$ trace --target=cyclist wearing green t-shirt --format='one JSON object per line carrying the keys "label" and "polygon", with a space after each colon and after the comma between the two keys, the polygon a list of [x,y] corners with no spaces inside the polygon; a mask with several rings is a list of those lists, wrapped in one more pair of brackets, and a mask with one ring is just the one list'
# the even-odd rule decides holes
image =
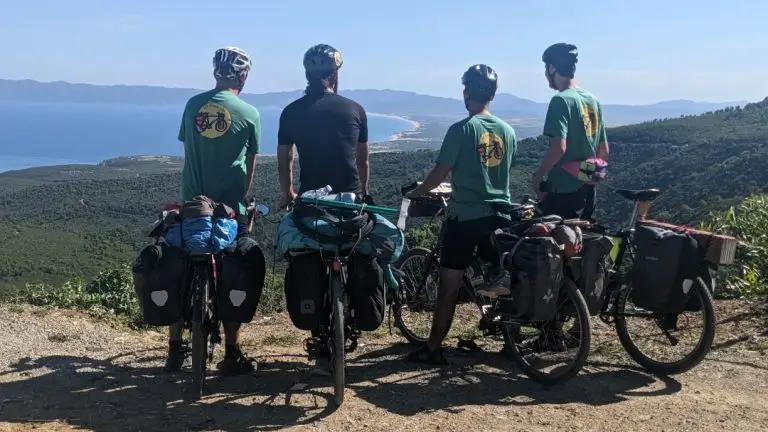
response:
{"label": "cyclist wearing green t-shirt", "polygon": [[464,272],[471,263],[476,247],[479,255],[488,256],[491,232],[509,222],[508,218],[494,210],[494,203],[510,203],[509,177],[517,147],[515,133],[511,126],[489,112],[489,105],[496,93],[498,78],[496,72],[488,66],[479,64],[471,67],[462,76],[464,102],[470,116],[450,126],[445,136],[434,168],[419,187],[410,193],[408,197],[418,197],[437,187],[450,173],[453,193],[449,207],[440,260],[440,283],[430,336],[426,344],[408,356],[408,360],[436,364],[446,364],[442,354],[441,344],[450,329]]}
{"label": "cyclist wearing green t-shirt", "polygon": [[[251,59],[245,51],[236,47],[227,47],[215,51],[213,64],[216,87],[212,90],[193,96],[186,104],[181,123],[178,139],[184,143],[185,160],[181,181],[181,201],[185,202],[201,195],[225,204],[236,210],[238,214],[238,241],[243,241],[247,230],[246,196],[252,183],[255,167],[255,155],[259,152],[260,136],[260,117],[257,109],[239,98],[251,67]],[[217,365],[223,374],[230,375],[253,372],[255,367],[251,360],[247,359],[238,346],[240,323],[224,323],[225,339],[225,359]],[[173,372],[180,370],[187,354],[182,342],[183,323],[176,323],[170,327],[169,353],[166,363],[166,371]]]}
{"label": "cyclist wearing green t-shirt", "polygon": [[[596,205],[596,188],[594,184],[584,182],[563,169],[564,164],[575,161],[583,161],[589,158],[597,158],[607,161],[609,151],[601,107],[596,97],[584,89],[577,86],[574,79],[578,53],[576,46],[564,43],[557,43],[547,48],[543,54],[542,59],[545,65],[545,75],[551,88],[559,92],[550,101],[544,127],[543,134],[550,139],[550,148],[539,169],[534,172],[532,180],[534,192],[542,201],[540,208],[545,214],[556,214],[566,218],[591,219]],[[546,175],[546,182],[541,182]]]}

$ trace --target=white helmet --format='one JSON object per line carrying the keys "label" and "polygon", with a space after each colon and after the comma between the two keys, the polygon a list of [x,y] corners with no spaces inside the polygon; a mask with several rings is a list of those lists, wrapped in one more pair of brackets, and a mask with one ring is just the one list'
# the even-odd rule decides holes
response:
{"label": "white helmet", "polygon": [[242,73],[246,73],[250,71],[252,63],[249,55],[240,48],[231,46],[223,48],[217,50],[213,58],[213,62],[214,74],[216,78],[227,79],[237,79]]}

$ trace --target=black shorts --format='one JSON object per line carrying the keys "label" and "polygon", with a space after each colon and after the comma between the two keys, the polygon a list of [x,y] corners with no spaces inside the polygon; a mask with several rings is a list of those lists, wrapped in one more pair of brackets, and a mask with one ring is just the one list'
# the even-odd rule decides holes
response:
{"label": "black shorts", "polygon": [[237,214],[236,219],[238,223],[238,227],[237,238],[239,238],[244,237],[248,235],[248,219],[247,215],[241,215]]}
{"label": "black shorts", "polygon": [[543,215],[558,215],[565,219],[581,219],[592,220],[596,205],[596,186],[584,184],[578,191],[570,193],[547,193],[544,200],[538,207]]}
{"label": "black shorts", "polygon": [[485,260],[491,261],[496,259],[490,241],[490,235],[495,230],[509,225],[509,220],[494,216],[459,222],[457,218],[447,219],[442,245],[440,261],[442,267],[454,270],[463,270],[470,266],[476,249],[478,256]]}

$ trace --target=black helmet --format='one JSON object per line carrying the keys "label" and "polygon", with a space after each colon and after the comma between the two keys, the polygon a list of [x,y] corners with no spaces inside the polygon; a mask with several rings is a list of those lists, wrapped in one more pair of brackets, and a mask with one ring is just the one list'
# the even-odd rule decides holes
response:
{"label": "black helmet", "polygon": [[498,85],[498,74],[490,67],[483,64],[477,64],[470,67],[462,76],[462,83],[468,90],[473,99],[477,98],[486,100],[495,95]]}
{"label": "black helmet", "polygon": [[542,61],[546,64],[552,64],[557,68],[575,65],[578,61],[578,50],[575,45],[564,43],[556,43],[547,48],[542,55]]}
{"label": "black helmet", "polygon": [[310,48],[304,55],[303,64],[306,72],[309,74],[324,76],[328,76],[337,71],[343,64],[341,53],[332,46],[325,44],[319,44]]}

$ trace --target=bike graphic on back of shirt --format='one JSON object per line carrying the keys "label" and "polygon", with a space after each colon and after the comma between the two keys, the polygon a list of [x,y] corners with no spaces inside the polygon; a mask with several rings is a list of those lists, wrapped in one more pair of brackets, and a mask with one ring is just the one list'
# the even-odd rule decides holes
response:
{"label": "bike graphic on back of shirt", "polygon": [[195,118],[197,128],[202,132],[213,129],[218,132],[224,132],[228,129],[229,125],[227,121],[225,113],[221,112],[217,113],[213,120],[211,114],[206,112],[199,112]]}

